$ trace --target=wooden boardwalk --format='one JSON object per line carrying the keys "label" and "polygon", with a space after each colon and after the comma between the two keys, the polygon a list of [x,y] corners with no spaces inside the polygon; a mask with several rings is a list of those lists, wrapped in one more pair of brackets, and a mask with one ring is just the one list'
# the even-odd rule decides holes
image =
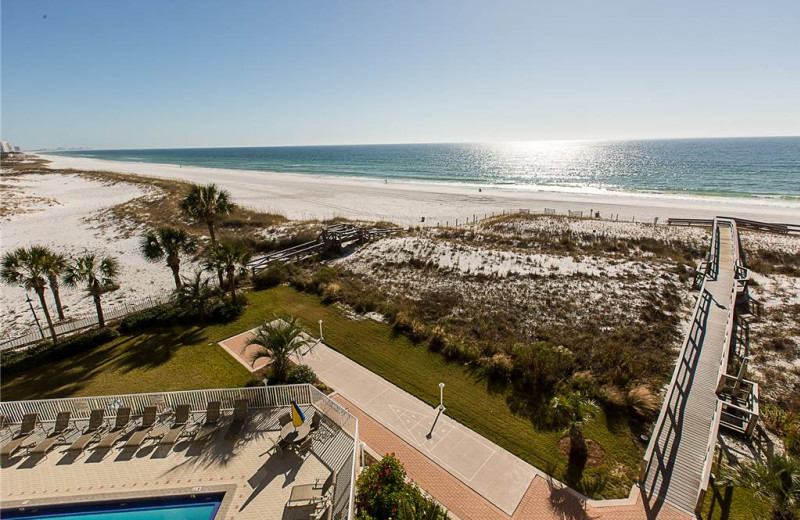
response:
{"label": "wooden boardwalk", "polygon": [[739,257],[737,229],[734,221],[716,220],[709,262],[709,271],[703,283],[690,328],[682,347],[668,392],[643,463],[640,481],[653,517],[657,517],[663,501],[692,515],[708,483],[709,462],[713,456],[719,424],[720,408],[716,391],[721,370],[724,374],[730,340],[730,325],[733,319],[736,289],[734,267]]}

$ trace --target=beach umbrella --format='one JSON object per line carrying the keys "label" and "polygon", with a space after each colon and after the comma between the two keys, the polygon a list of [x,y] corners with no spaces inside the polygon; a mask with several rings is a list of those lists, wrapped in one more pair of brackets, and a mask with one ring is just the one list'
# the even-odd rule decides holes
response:
{"label": "beach umbrella", "polygon": [[293,426],[296,428],[302,425],[305,421],[305,416],[303,412],[293,399],[291,402],[291,415]]}

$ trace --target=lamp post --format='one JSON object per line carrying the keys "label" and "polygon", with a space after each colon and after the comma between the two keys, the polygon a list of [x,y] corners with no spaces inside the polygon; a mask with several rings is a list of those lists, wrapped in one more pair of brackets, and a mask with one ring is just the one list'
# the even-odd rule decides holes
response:
{"label": "lamp post", "polygon": [[34,320],[43,340],[46,337],[43,331],[37,315],[32,304],[32,300],[31,300],[27,291],[26,292],[26,300],[29,305],[30,310],[33,316]]}
{"label": "lamp post", "polygon": [[446,385],[442,382],[439,383],[440,393],[440,403],[439,407],[440,411],[444,411],[445,409],[444,405],[443,404],[443,390],[445,386]]}
{"label": "lamp post", "polygon": [[322,329],[323,320],[320,319],[318,322],[319,326],[319,336],[320,340],[324,340],[323,335],[323,327]]}

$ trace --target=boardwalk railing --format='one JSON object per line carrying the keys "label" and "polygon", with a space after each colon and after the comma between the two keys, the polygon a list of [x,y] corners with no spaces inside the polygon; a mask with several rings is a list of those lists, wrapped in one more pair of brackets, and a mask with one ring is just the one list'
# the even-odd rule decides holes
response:
{"label": "boardwalk railing", "polygon": [[[124,301],[112,306],[107,305],[103,310],[105,321],[109,322],[123,318],[131,314],[168,303],[172,297],[172,292],[146,297],[130,302]],[[50,331],[46,324],[42,323],[41,333],[38,329],[32,329],[25,333],[6,340],[0,341],[0,351],[23,347],[51,338]],[[96,314],[92,313],[71,321],[67,321],[55,324],[54,328],[59,337],[71,335],[99,325]]]}
{"label": "boardwalk railing", "polygon": [[[743,382],[727,375],[729,357],[734,339],[735,308],[737,295],[745,288],[749,273],[740,258],[741,248],[736,220],[719,217],[714,220],[710,247],[707,260],[708,268],[702,280],[701,292],[692,315],[692,325],[681,348],[673,375],[666,394],[664,403],[640,467],[639,481],[644,486],[665,426],[666,420],[673,406],[677,409],[682,408],[687,401],[688,391],[678,384],[679,374],[685,374],[687,348],[702,349],[703,334],[700,330],[708,318],[712,295],[707,285],[711,281],[720,281],[721,257],[732,258],[734,275],[729,288],[714,288],[718,298],[727,292],[727,309],[719,359],[710,369],[716,371],[711,380],[717,393],[714,403],[714,409],[710,424],[699,476],[699,487],[694,505],[701,508],[708,486],[715,448],[720,425],[739,420],[742,432],[752,432],[758,413],[758,386],[750,383],[751,389],[745,401],[727,402],[719,397],[719,392],[728,386],[732,378],[738,386]],[[721,226],[730,228],[732,241],[724,247],[730,247],[733,251],[722,251]],[[679,442],[677,438],[666,442]],[[745,414],[749,414],[748,419],[743,418]]]}
{"label": "boardwalk railing", "polygon": [[180,404],[190,404],[192,412],[204,412],[208,403],[212,401],[222,401],[222,411],[232,410],[236,399],[247,399],[250,409],[287,408],[293,400],[300,406],[312,406],[333,422],[353,440],[352,448],[353,452],[338,468],[330,468],[335,474],[333,501],[333,518],[337,520],[351,520],[354,516],[353,509],[355,481],[355,474],[358,464],[359,439],[357,419],[344,408],[311,385],[298,385],[182,391],[72,398],[6,402],[0,402],[0,413],[13,423],[20,423],[25,413],[37,413],[41,422],[55,421],[57,414],[62,411],[70,411],[73,419],[88,419],[92,409],[102,409],[113,416],[120,407],[130,407],[134,414],[141,414],[146,406],[156,405],[160,412],[172,411]]}

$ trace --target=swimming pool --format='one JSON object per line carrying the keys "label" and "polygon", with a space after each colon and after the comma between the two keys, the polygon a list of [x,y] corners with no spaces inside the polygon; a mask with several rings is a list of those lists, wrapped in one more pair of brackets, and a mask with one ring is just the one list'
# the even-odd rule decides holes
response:
{"label": "swimming pool", "polygon": [[26,507],[24,512],[17,509],[0,510],[0,515],[3,519],[32,520],[46,519],[51,520],[209,520],[213,519],[222,501],[223,493],[157,498],[136,499],[121,501],[30,507]]}

